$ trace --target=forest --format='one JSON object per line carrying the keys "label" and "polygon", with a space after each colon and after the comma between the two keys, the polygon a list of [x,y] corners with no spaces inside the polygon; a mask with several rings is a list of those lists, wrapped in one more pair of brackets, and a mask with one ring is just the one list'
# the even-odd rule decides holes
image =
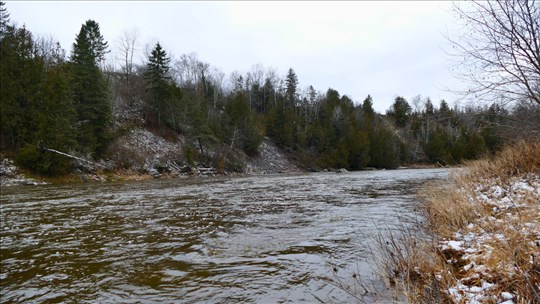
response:
{"label": "forest", "polygon": [[428,97],[417,96],[410,100],[398,95],[386,113],[375,113],[371,96],[356,100],[331,88],[322,93],[312,86],[299,88],[299,79],[292,66],[284,76],[257,64],[246,74],[234,73],[227,77],[216,68],[198,59],[195,54],[168,54],[159,42],[150,47],[144,64],[133,63],[135,36],[127,33],[122,41],[121,63],[118,67],[107,64],[105,58],[111,47],[101,34],[99,24],[91,19],[83,22],[68,53],[54,40],[35,36],[27,28],[11,24],[6,5],[1,3],[0,59],[0,91],[1,101],[0,152],[15,159],[17,164],[35,173],[52,176],[66,174],[73,170],[72,160],[63,156],[42,151],[45,147],[95,160],[111,158],[117,138],[133,127],[143,127],[163,136],[180,135],[186,139],[184,159],[234,169],[234,164],[228,156],[233,151],[241,151],[248,156],[256,156],[261,143],[267,136],[307,170],[321,170],[327,168],[342,168],[358,170],[368,167],[388,169],[418,164],[446,166],[492,154],[514,139],[533,134],[527,126],[538,126],[540,108],[535,103],[472,103],[468,106],[453,106],[444,100],[433,101]]}

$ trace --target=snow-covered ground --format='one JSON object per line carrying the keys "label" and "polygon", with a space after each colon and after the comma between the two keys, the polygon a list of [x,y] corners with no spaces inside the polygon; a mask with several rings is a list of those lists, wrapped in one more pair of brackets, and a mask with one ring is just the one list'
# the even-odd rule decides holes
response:
{"label": "snow-covered ground", "polygon": [[119,139],[117,143],[120,148],[115,151],[113,158],[117,164],[120,162],[125,162],[129,164],[134,171],[151,172],[155,171],[155,168],[161,166],[168,166],[173,162],[175,163],[184,158],[183,155],[183,147],[185,143],[179,135],[176,141],[170,141],[166,140],[162,137],[158,136],[146,129],[140,128],[134,128],[127,134]]}
{"label": "snow-covered ground", "polygon": [[540,268],[540,174],[529,174],[521,177],[514,177],[504,181],[497,179],[487,179],[467,187],[466,193],[469,203],[479,206],[476,219],[472,221],[463,229],[455,233],[454,237],[440,242],[439,249],[448,258],[447,263],[459,269],[456,275],[456,283],[448,289],[448,294],[457,303],[491,303],[508,304],[521,302],[511,290],[505,290],[505,284],[517,278],[523,280],[540,294],[540,282],[527,279],[531,272],[539,274]]}
{"label": "snow-covered ground", "polygon": [[[185,139],[181,136],[177,136],[177,140],[173,141],[167,140],[145,129],[137,128],[132,130],[117,141],[119,148],[113,157],[116,162],[126,162],[130,164],[133,170],[137,171],[152,172],[156,167],[161,166],[171,167],[172,171],[178,170],[182,167],[186,165],[184,150],[187,144]],[[270,139],[266,138],[261,144],[259,148],[259,155],[254,157],[249,157],[240,151],[235,151],[236,157],[242,160],[245,164],[245,173],[252,174],[292,172],[300,172],[299,168],[290,162],[286,156]],[[214,156],[217,152],[205,146],[205,154],[210,157]],[[211,168],[193,168],[194,170],[209,169]]]}
{"label": "snow-covered ground", "polygon": [[[171,173],[175,175],[217,175],[217,169],[208,164],[195,164],[188,165],[184,150],[188,144],[183,136],[175,134],[175,138],[167,139],[143,128],[134,128],[113,142],[109,157],[112,159],[102,160],[98,163],[103,167],[112,170],[116,168],[129,169],[134,174],[148,174],[155,177],[161,176],[162,171]],[[300,172],[301,170],[287,158],[287,157],[270,139],[266,138],[259,148],[259,156],[249,157],[239,150],[234,150],[235,157],[245,164],[244,173],[253,174]],[[36,185],[44,183],[24,176],[10,159],[0,157],[0,185],[4,186],[23,185]],[[106,179],[90,168],[85,170],[75,172],[85,181],[91,179],[98,181],[102,181]],[[204,147],[206,156],[212,158],[217,152],[208,147]]]}
{"label": "snow-covered ground", "polygon": [[15,166],[13,161],[7,158],[1,158],[0,165],[0,186],[28,185],[36,185],[45,184],[44,182],[25,177],[22,173],[21,174],[16,166]]}
{"label": "snow-covered ground", "polygon": [[296,165],[292,164],[285,154],[268,138],[265,138],[259,148],[259,155],[254,157],[246,157],[245,161],[246,165],[245,172],[249,174],[251,173],[256,174],[265,174],[299,172],[301,171]]}

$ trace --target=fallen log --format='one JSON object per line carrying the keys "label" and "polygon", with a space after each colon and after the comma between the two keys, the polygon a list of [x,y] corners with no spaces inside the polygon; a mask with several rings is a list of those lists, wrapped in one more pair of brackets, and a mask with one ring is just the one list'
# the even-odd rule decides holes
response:
{"label": "fallen log", "polygon": [[44,147],[41,143],[39,147],[41,151],[46,151],[58,154],[70,158],[89,164],[93,166],[100,167],[106,169],[107,169],[107,167],[98,163],[93,162],[83,158],[68,154],[68,153],[63,152],[53,149],[45,147]]}

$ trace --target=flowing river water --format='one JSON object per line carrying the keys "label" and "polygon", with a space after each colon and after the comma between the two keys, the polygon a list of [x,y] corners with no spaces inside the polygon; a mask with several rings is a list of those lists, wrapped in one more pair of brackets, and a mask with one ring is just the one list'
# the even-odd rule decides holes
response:
{"label": "flowing river water", "polygon": [[229,178],[173,179],[118,183],[95,183],[59,186],[1,187],[0,211],[1,303],[302,303],[352,303],[355,299],[323,277],[338,279],[347,284],[352,272],[372,284],[381,284],[373,274],[374,257],[371,251],[375,236],[383,229],[393,229],[414,215],[415,193],[427,180],[447,178],[448,171],[439,169],[412,169],[404,170],[259,176]]}

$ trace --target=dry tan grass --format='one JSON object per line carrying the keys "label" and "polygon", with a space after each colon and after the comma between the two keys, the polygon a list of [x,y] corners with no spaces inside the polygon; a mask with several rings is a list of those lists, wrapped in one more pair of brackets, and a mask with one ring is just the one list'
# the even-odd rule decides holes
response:
{"label": "dry tan grass", "polygon": [[427,231],[435,233],[430,237],[421,238],[405,233],[400,236],[394,236],[387,246],[384,267],[389,280],[401,289],[410,303],[467,303],[474,301],[485,303],[500,303],[508,299],[515,303],[540,303],[540,143],[521,142],[505,149],[494,158],[468,163],[466,168],[454,173],[450,185],[437,184],[430,187],[420,195],[425,203],[425,215],[427,222]]}
{"label": "dry tan grass", "polygon": [[441,183],[431,185],[419,195],[422,200],[426,202],[424,211],[429,229],[442,237],[448,237],[454,234],[455,230],[466,226],[483,211],[483,207],[478,205],[474,205],[463,199],[465,194],[458,189],[462,189],[460,181],[455,180],[449,185],[445,185]]}
{"label": "dry tan grass", "polygon": [[470,169],[470,174],[460,176],[466,181],[489,178],[499,178],[504,180],[516,176],[521,176],[530,173],[540,173],[540,142],[529,142],[521,141],[504,149],[493,158],[474,161],[467,163],[467,165]]}

